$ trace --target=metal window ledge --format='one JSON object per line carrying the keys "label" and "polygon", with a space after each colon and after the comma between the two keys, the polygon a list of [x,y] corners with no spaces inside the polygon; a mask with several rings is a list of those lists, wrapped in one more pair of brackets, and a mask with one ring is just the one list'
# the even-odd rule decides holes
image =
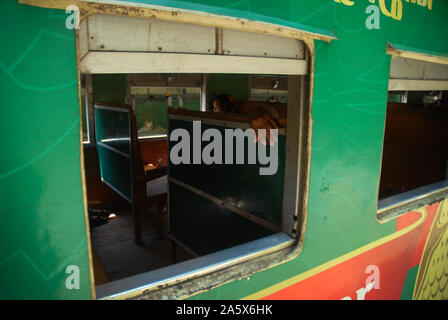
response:
{"label": "metal window ledge", "polygon": [[156,289],[176,284],[195,278],[262,256],[294,245],[297,241],[284,233],[278,233],[273,235],[266,237],[224,250],[166,267],[100,285],[96,287],[96,295],[98,299],[129,299],[141,295],[146,291],[152,289]]}
{"label": "metal window ledge", "polygon": [[448,197],[448,180],[444,180],[439,182],[438,182],[412,190],[381,200],[378,203],[377,217],[380,222],[385,222],[395,218],[400,215],[433,203],[441,200],[444,198]]}

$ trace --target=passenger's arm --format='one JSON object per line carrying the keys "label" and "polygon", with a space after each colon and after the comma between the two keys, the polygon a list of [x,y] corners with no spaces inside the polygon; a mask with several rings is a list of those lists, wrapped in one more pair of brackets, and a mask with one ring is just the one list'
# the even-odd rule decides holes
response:
{"label": "passenger's arm", "polygon": [[[279,126],[277,121],[278,117],[278,113],[275,108],[266,104],[257,104],[250,110],[249,114],[250,126],[254,129],[256,134],[255,141],[256,142],[260,139],[261,143],[265,146],[268,142],[271,146],[278,141],[278,130]],[[259,133],[258,129],[265,129],[264,134],[261,130]],[[272,135],[272,141],[271,138],[271,133]],[[276,129],[272,131],[271,129]]]}

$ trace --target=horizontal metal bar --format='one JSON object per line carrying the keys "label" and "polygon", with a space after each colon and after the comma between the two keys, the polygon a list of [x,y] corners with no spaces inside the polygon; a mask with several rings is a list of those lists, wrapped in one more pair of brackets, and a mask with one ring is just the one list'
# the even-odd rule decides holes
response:
{"label": "horizontal metal bar", "polygon": [[131,158],[129,157],[131,156],[115,148],[103,143],[99,141],[97,141],[97,145],[101,146],[105,148],[118,154],[127,158]]}
{"label": "horizontal metal bar", "polygon": [[197,82],[175,81],[171,81],[167,83],[166,81],[146,81],[143,79],[131,79],[131,84],[130,88],[141,88],[156,87],[167,88],[165,87],[172,88],[176,88],[180,87],[185,88],[198,88],[202,87],[203,83],[201,82]]}
{"label": "horizontal metal bar", "polygon": [[281,228],[271,223],[248,212],[233,205],[227,201],[219,199],[203,191],[183,182],[172,177],[169,177],[169,181],[174,183],[179,186],[188,190],[213,202],[218,205],[222,206],[231,211],[247,219],[260,225],[273,231],[277,232],[281,231]]}
{"label": "horizontal metal bar", "polygon": [[82,73],[88,74],[141,73],[204,73],[247,74],[265,74],[304,75],[308,73],[308,63],[306,60],[278,58],[235,56],[230,56],[206,54],[168,53],[148,52],[107,52],[89,51],[80,62],[80,68]]}
{"label": "horizontal metal bar", "polygon": [[178,120],[185,121],[201,121],[201,123],[219,126],[236,128],[247,129],[251,127],[248,123],[238,122],[233,121],[219,120],[204,118],[200,118],[191,116],[183,115],[173,115],[169,114],[168,119]]}
{"label": "horizontal metal bar", "polygon": [[166,134],[162,134],[164,135],[156,135],[140,136],[139,135],[138,140],[166,140],[168,135]]}
{"label": "horizontal metal bar", "polygon": [[448,180],[444,180],[442,181],[425,186],[387,198],[380,200],[378,204],[377,216],[380,221],[385,222],[395,218],[400,215],[441,200],[448,197]]}
{"label": "horizontal metal bar", "polygon": [[95,108],[108,110],[122,112],[129,113],[129,110],[124,108],[109,106],[99,105],[95,104],[94,107]]}
{"label": "horizontal metal bar", "polygon": [[101,181],[104,183],[113,190],[126,200],[128,202],[131,204],[132,204],[132,202],[130,198],[129,198],[116,188],[111,184],[105,180],[105,179],[101,177]]}
{"label": "horizontal metal bar", "polygon": [[208,274],[262,256],[294,245],[296,241],[289,236],[283,233],[278,233],[273,235],[220,251],[173,265],[126,278],[103,284],[96,287],[96,294],[98,299],[129,299],[141,295],[146,291],[175,284]]}

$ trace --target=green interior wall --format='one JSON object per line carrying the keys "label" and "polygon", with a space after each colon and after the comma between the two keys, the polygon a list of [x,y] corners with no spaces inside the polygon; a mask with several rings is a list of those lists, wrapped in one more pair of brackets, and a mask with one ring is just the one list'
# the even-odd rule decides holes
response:
{"label": "green interior wall", "polygon": [[234,100],[247,100],[249,95],[249,76],[244,74],[209,74],[209,95],[208,100],[211,101],[215,95],[223,94],[227,94],[231,95]]}
{"label": "green interior wall", "polygon": [[[132,187],[131,158],[130,113],[116,110],[109,110],[96,107],[94,111],[95,120],[96,138],[98,142],[102,142],[101,144],[97,143],[98,160],[102,179],[115,189],[122,193],[130,200],[132,199]],[[127,140],[115,140],[118,138],[127,138]],[[115,141],[107,141],[114,139]]]}
{"label": "green interior wall", "polygon": [[[136,118],[137,128],[139,129],[143,127],[146,121],[153,123],[154,128],[158,127],[167,128],[167,112],[168,104],[165,100],[165,96],[162,100],[155,100],[149,101],[146,96],[143,100],[140,95],[136,100]],[[184,98],[184,103],[182,107],[188,110],[201,111],[201,98],[199,92],[196,99],[192,100],[188,100]],[[178,108],[178,103],[177,101],[172,104],[172,108]]]}
{"label": "green interior wall", "polygon": [[[0,188],[2,203],[0,214],[0,299],[91,299],[91,293],[86,230],[81,182],[80,155],[80,109],[79,105],[75,39],[75,31],[65,28],[65,12],[20,5],[15,1],[8,0],[0,2],[0,37],[4,44],[0,53],[0,98],[3,115],[0,119],[0,132],[2,136],[0,164]],[[66,268],[69,264],[79,267],[79,289],[68,290],[66,286]]]}
{"label": "green interior wall", "polygon": [[127,92],[127,80],[125,74],[96,74],[92,76],[92,86],[93,96],[94,102],[102,103],[117,104],[124,104]]}

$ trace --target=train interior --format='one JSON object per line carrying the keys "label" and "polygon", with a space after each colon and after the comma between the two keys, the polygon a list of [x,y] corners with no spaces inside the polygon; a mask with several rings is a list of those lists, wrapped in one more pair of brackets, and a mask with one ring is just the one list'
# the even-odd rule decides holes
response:
{"label": "train interior", "polygon": [[[95,285],[100,285],[185,261],[272,235],[281,230],[285,160],[286,107],[288,103],[288,76],[232,74],[191,74],[160,73],[156,74],[82,74],[82,102],[84,163]],[[270,104],[279,111],[278,168],[276,174],[260,177],[258,164],[213,165],[201,164],[173,166],[168,155],[175,142],[168,141],[167,135],[177,128],[182,128],[193,134],[192,121],[202,120],[202,130],[213,128],[217,130],[249,128],[247,115],[213,112],[213,97],[220,94],[230,95],[235,106],[242,101],[256,101]],[[157,195],[149,197],[149,192],[163,188]],[[128,195],[126,185],[132,185]]]}
{"label": "train interior", "polygon": [[411,59],[396,58],[392,60],[387,107],[381,177],[379,191],[379,200],[437,183],[448,180],[448,89],[445,84],[448,77],[448,67],[431,62],[424,62]]}
{"label": "train interior", "polygon": [[[142,285],[149,286],[214,266],[244,261],[295,245],[297,235],[298,189],[305,188],[297,180],[307,172],[301,168],[307,160],[303,153],[299,159],[299,148],[306,147],[308,131],[310,55],[305,42],[290,37],[204,25],[148,18],[95,14],[81,21],[78,36],[83,121],[85,186],[90,224],[91,249],[97,297],[103,297]],[[237,137],[261,117],[249,111],[261,104],[268,105],[279,128],[274,146],[253,142],[250,136]],[[211,111],[214,95],[230,95],[233,110]],[[167,136],[175,136],[177,141],[168,141]],[[227,141],[235,141],[228,149]]]}

